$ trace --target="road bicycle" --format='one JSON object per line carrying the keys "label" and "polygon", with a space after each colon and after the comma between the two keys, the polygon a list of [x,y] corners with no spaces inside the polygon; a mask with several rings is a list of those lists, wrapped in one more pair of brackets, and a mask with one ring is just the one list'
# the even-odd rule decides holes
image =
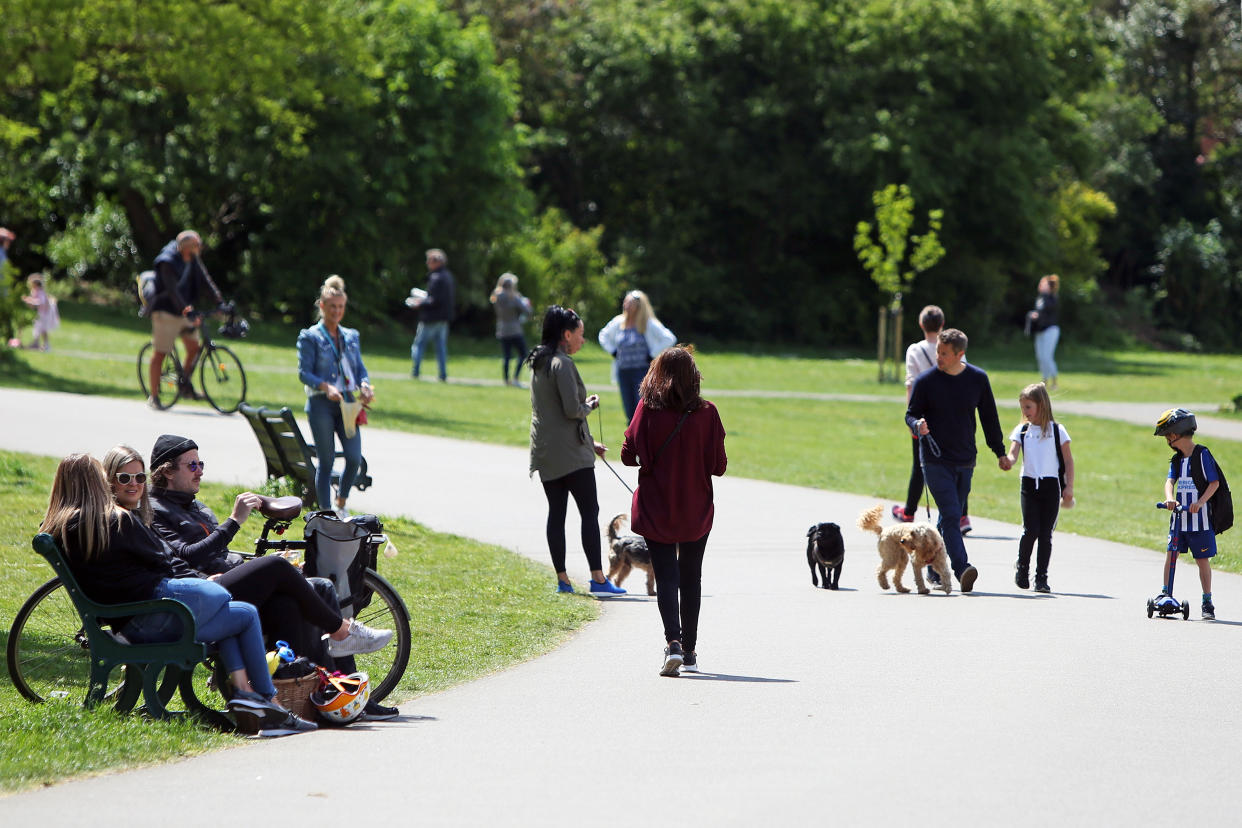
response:
{"label": "road bicycle", "polygon": [[[166,355],[161,370],[158,396],[154,397],[162,411],[170,408],[183,396],[195,398],[199,395],[193,388],[192,379],[196,370],[202,395],[212,407],[223,414],[233,413],[246,398],[247,380],[241,361],[228,347],[216,343],[212,338],[202,313],[191,314],[191,321],[202,320],[201,324],[195,326],[201,347],[195,364],[183,368],[177,345]],[[217,335],[224,338],[240,339],[246,336],[250,327],[245,320],[238,318],[233,303],[224,303],[213,313],[227,318],[218,328]],[[154,343],[147,343],[138,354],[137,372],[142,393],[149,399],[153,399],[149,384],[149,368]]]}
{"label": "road bicycle", "polygon": [[[6,651],[9,676],[21,696],[34,703],[57,699],[84,702],[89,686],[91,654],[80,616],[59,578],[53,578],[39,587],[20,608],[11,626]],[[370,698],[377,703],[387,697],[400,681],[408,664],[412,644],[409,611],[393,585],[368,566],[363,573],[363,591],[371,594],[370,602],[353,616],[369,627],[395,630],[390,644],[376,652],[356,656],[356,669],[370,675]],[[300,498],[265,498],[260,512],[267,518],[261,535],[255,542],[255,555],[306,550],[305,540],[268,540],[272,531],[281,536],[302,508]],[[216,658],[210,657],[195,669],[193,676],[194,695],[206,708],[213,708],[204,701],[227,686]],[[124,666],[110,676],[104,702],[123,711],[133,706],[137,696],[128,685]],[[171,676],[160,687],[160,696],[174,712],[178,676]],[[370,554],[387,539],[384,535],[371,535],[361,541],[360,552]]]}

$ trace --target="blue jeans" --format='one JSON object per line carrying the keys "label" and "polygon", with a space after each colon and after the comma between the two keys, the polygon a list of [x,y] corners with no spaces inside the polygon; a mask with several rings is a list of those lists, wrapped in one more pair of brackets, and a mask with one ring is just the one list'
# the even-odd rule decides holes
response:
{"label": "blue jeans", "polygon": [[628,369],[618,369],[618,383],[627,422],[631,421],[639,400],[639,388],[648,371],[648,365],[636,368]]}
{"label": "blue jeans", "polygon": [[1035,350],[1041,376],[1045,380],[1055,377],[1059,374],[1054,357],[1056,348],[1059,340],[1060,330],[1059,326],[1055,325],[1034,334],[1034,340]]}
{"label": "blue jeans", "polygon": [[954,573],[959,579],[969,564],[959,523],[963,507],[970,491],[974,466],[956,466],[937,463],[924,463],[923,472],[926,483],[939,511],[937,527],[945,543],[946,550]]}
{"label": "blue jeans", "polygon": [[412,373],[414,377],[418,377],[420,373],[422,357],[425,346],[429,339],[433,341],[435,346],[439,380],[446,380],[448,321],[439,321],[435,322],[419,322],[411,350],[413,365]]}
{"label": "blue jeans", "polygon": [[316,491],[320,509],[330,509],[334,507],[331,490],[331,480],[336,448],[335,440],[339,438],[344,460],[344,468],[341,474],[338,494],[342,500],[347,499],[361,463],[361,433],[357,430],[352,438],[345,437],[343,417],[339,403],[329,401],[324,395],[315,395],[308,398],[307,417],[316,451]]}
{"label": "blue jeans", "polygon": [[[215,643],[225,669],[230,672],[245,668],[254,691],[269,699],[277,693],[271,680],[266,660],[266,651],[256,608],[249,603],[233,601],[227,589],[212,581],[195,578],[166,578],[156,586],[152,598],[168,598],[177,600],[188,607],[196,622],[196,642]],[[160,613],[134,619],[123,628],[122,633],[134,643],[148,643],[175,640],[181,631],[179,620],[171,614]]]}

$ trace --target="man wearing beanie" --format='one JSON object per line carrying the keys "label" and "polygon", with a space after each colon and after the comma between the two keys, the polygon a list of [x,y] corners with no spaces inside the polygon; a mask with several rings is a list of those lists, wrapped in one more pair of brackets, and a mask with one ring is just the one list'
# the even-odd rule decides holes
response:
{"label": "man wearing beanie", "polygon": [[205,466],[198,453],[198,446],[193,440],[176,435],[165,434],[157,439],[152,450],[150,467],[152,485],[150,496],[153,512],[153,528],[179,558],[204,575],[223,573],[242,562],[242,557],[228,550],[229,544],[252,511],[262,503],[260,497],[251,491],[237,495],[231,515],[221,524],[210,508],[195,498],[199,490]]}
{"label": "man wearing beanie", "polygon": [[[194,441],[181,436],[165,434],[157,439],[151,453],[151,482],[150,499],[153,510],[153,529],[175,555],[204,576],[228,572],[243,563],[241,556],[228,551],[228,546],[252,511],[261,505],[262,499],[254,492],[244,492],[237,496],[230,517],[220,524],[210,508],[196,499],[205,467]],[[343,641],[303,643],[299,654],[351,674],[356,668],[353,654],[371,652],[385,646],[392,636],[392,630],[371,630],[355,619],[349,625],[350,635]],[[266,630],[274,626],[273,617],[301,619],[296,602],[278,602],[279,594],[263,600],[248,595],[238,600],[247,600],[257,605]],[[333,610],[339,608],[339,599],[332,582],[324,578],[306,578],[313,590]],[[395,718],[399,710],[368,701],[363,715],[368,721]],[[333,630],[314,628],[316,640],[320,632]],[[338,644],[349,644],[353,649],[339,649]],[[231,591],[240,588],[240,583],[229,587]],[[235,575],[249,574],[243,569]]]}

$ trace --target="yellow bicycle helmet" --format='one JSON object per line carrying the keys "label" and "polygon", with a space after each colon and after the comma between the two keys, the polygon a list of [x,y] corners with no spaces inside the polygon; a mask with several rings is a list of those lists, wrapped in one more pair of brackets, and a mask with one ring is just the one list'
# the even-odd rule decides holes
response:
{"label": "yellow bicycle helmet", "polygon": [[330,723],[345,725],[361,717],[369,699],[369,676],[363,672],[358,672],[345,676],[339,674],[329,675],[321,669],[322,683],[318,689],[311,694],[310,700],[322,717]]}

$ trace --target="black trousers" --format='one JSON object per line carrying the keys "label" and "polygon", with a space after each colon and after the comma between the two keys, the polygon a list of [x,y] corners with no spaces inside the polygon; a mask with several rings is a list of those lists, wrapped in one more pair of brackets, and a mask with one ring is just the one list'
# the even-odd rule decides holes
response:
{"label": "black trousers", "polygon": [[657,602],[663,624],[666,641],[679,640],[686,652],[694,651],[696,647],[701,600],[701,585],[702,565],[708,534],[696,540],[671,545],[647,540],[656,580]]}
{"label": "black trousers", "polygon": [[1021,481],[1021,509],[1023,521],[1023,533],[1019,542],[1018,571],[1028,574],[1032,549],[1037,547],[1035,581],[1046,581],[1051,552],[1051,537],[1059,514],[1061,491],[1058,479],[1054,477],[1040,478],[1037,482],[1034,478],[1023,477]]}
{"label": "black trousers", "polygon": [[602,570],[601,541],[598,520],[598,507],[596,483],[593,467],[586,467],[542,484],[549,506],[546,535],[554,569],[558,574],[566,571],[566,550],[565,523],[569,494],[573,497],[581,517],[581,541],[591,571]]}
{"label": "black trousers", "polygon": [[[218,582],[230,592],[235,600],[251,603],[258,609],[265,640],[286,640],[298,655],[304,655],[322,663],[314,654],[322,655],[322,633],[336,632],[343,620],[335,603],[335,590],[328,580],[326,589],[319,585],[319,592],[291,563],[278,556],[270,555],[251,559],[220,576]],[[324,593],[330,593],[331,597],[324,597]]]}

